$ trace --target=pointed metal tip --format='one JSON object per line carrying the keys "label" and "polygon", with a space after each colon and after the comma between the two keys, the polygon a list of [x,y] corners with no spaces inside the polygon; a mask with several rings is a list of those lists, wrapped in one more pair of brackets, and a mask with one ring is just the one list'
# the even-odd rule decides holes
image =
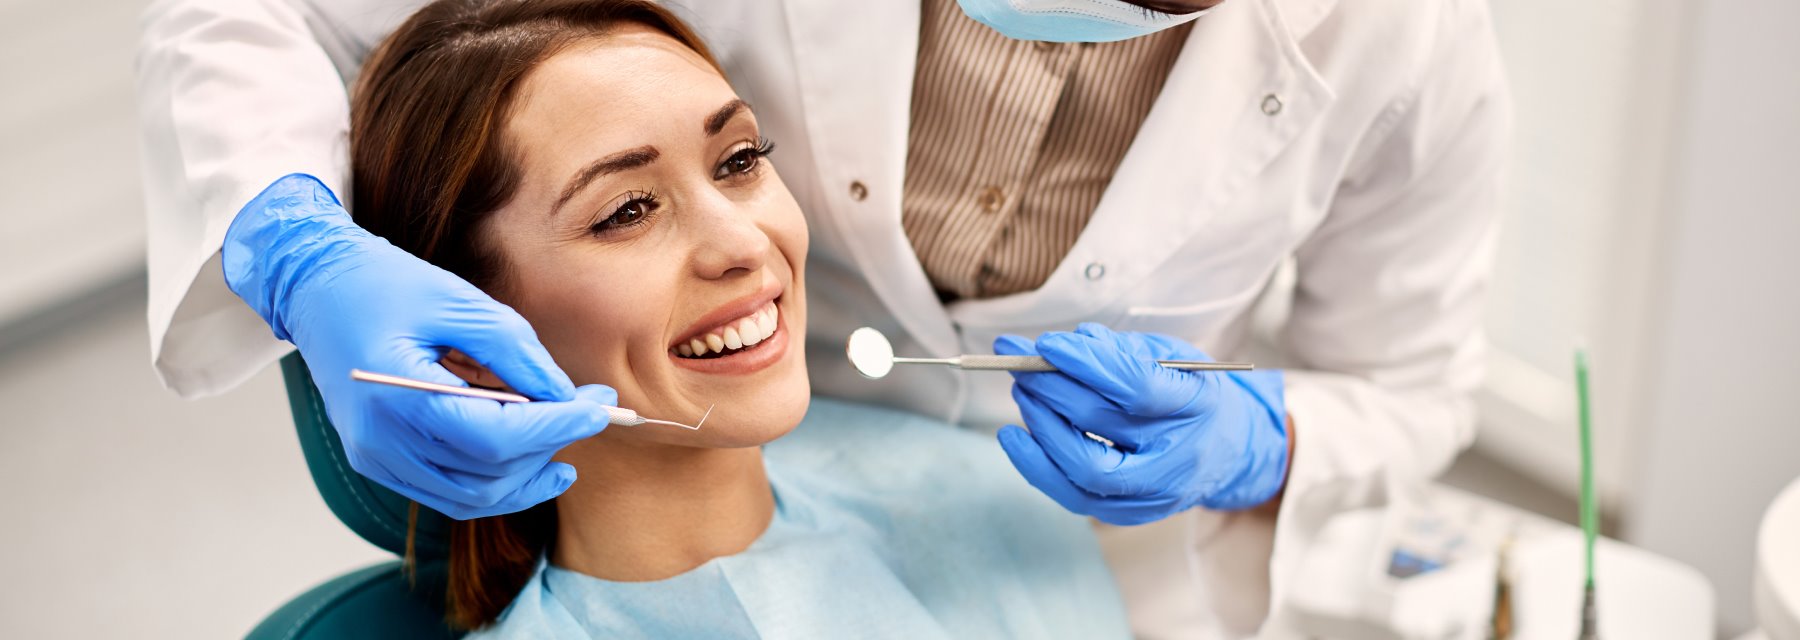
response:
{"label": "pointed metal tip", "polygon": [[702,417],[692,428],[694,430],[699,430],[701,426],[705,423],[710,414],[716,406],[716,402],[709,407]]}
{"label": "pointed metal tip", "polygon": [[689,430],[697,430],[698,426],[692,426],[672,421],[649,419],[643,419],[645,423],[650,423],[671,426]]}
{"label": "pointed metal tip", "polygon": [[651,423],[677,427],[689,430],[699,430],[709,416],[714,408],[710,406],[700,420],[698,424],[692,426],[677,422],[671,421],[645,418],[639,417],[644,423]]}

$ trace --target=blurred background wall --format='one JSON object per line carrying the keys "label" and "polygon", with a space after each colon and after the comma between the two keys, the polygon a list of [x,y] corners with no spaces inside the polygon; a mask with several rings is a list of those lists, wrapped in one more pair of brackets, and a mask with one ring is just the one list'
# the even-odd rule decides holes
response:
{"label": "blurred background wall", "polygon": [[[1721,630],[1731,634],[1752,626],[1748,595],[1754,525],[1775,490],[1800,474],[1800,422],[1784,401],[1800,380],[1800,75],[1791,68],[1800,58],[1800,5],[1780,0],[1589,0],[1495,0],[1493,9],[1517,106],[1517,139],[1504,201],[1507,223],[1488,321],[1494,352],[1479,441],[1446,480],[1559,518],[1572,519],[1575,476],[1571,347],[1584,339],[1595,361],[1599,476],[1610,533],[1699,567],[1717,588]],[[214,637],[240,634],[274,606],[313,583],[383,556],[336,523],[315,495],[294,442],[277,373],[271,370],[225,397],[186,403],[162,391],[149,367],[142,290],[143,228],[130,65],[142,0],[0,2],[0,361],[0,577],[0,637]]]}
{"label": "blurred background wall", "polygon": [[1483,428],[1474,449],[1567,495],[1577,478],[1571,346],[1586,341],[1594,355],[1598,483],[1616,535],[1692,565],[1708,575],[1717,591],[1721,630],[1734,634],[1753,625],[1749,594],[1755,530],[1764,509],[1780,488],[1800,475],[1800,420],[1784,401],[1800,383],[1800,189],[1800,76],[1790,66],[1800,58],[1800,41],[1788,27],[1800,19],[1800,5],[1778,0],[1601,0],[1573,3],[1544,0],[1497,0],[1492,6],[1517,105],[1517,140],[1504,203],[1507,223],[1489,316],[1494,361],[1481,400]]}
{"label": "blurred background wall", "polygon": [[218,398],[188,403],[163,390],[149,364],[143,272],[145,227],[142,207],[132,65],[139,14],[149,0],[0,1],[0,408],[0,638],[239,638],[272,609],[309,586],[388,556],[338,524],[315,492],[298,448],[277,370],[265,371],[242,388]]}
{"label": "blurred background wall", "polygon": [[130,61],[135,47],[135,23],[145,0],[99,0],[77,3],[0,0],[0,69],[6,84],[0,102],[0,178],[6,185],[0,204],[8,222],[0,236],[0,327],[17,322],[39,311],[133,276],[142,270],[144,237]]}
{"label": "blurred background wall", "polygon": [[1800,3],[1768,1],[1688,3],[1696,18],[1688,31],[1680,118],[1660,200],[1667,209],[1649,278],[1658,294],[1644,310],[1653,327],[1637,344],[1646,357],[1623,419],[1634,421],[1645,434],[1624,451],[1632,457],[1631,491],[1622,502],[1626,538],[1704,569],[1717,585],[1726,628],[1739,628],[1749,620],[1748,582],[1753,562],[1751,543],[1760,514],[1779,489],[1800,475],[1800,420],[1793,403],[1800,386],[1800,74],[1792,66],[1800,57],[1800,43],[1791,26],[1800,24]]}

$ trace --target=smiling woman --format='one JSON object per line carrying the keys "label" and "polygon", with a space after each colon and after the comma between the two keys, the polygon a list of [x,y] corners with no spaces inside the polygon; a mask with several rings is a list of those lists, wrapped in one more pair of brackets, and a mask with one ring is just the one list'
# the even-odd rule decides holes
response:
{"label": "smiling woman", "polygon": [[[820,401],[813,411],[804,356],[806,227],[801,211],[767,157],[774,146],[761,136],[753,109],[736,95],[703,43],[679,20],[653,3],[627,0],[445,0],[424,7],[374,52],[352,97],[353,213],[358,223],[400,247],[464,278],[520,312],[574,383],[614,386],[621,404],[652,415],[688,420],[717,405],[704,430],[611,428],[554,456],[578,469],[579,479],[558,499],[519,514],[456,523],[451,532],[449,615],[457,625],[513,635],[781,636],[802,627],[831,636],[1111,636],[1125,633],[1117,597],[1084,521],[1055,507],[1018,478],[992,441],[915,418]],[[442,363],[474,386],[504,387],[478,355],[449,352]]]}

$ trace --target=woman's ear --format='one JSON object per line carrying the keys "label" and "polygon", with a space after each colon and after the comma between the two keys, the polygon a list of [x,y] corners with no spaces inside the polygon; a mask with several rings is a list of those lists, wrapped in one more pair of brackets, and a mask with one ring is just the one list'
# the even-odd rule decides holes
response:
{"label": "woman's ear", "polygon": [[490,389],[512,391],[495,373],[460,351],[452,349],[439,362],[453,374],[475,387]]}

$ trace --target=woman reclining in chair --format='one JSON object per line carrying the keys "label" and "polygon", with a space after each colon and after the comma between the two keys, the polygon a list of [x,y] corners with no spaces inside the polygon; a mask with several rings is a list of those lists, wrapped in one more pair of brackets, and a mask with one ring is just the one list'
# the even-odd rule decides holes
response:
{"label": "woman reclining in chair", "polygon": [[[806,229],[801,211],[775,170],[751,108],[735,94],[703,43],[681,21],[652,3],[623,0],[442,0],[419,11],[372,54],[353,96],[353,202],[357,222],[400,247],[465,278],[521,312],[570,378],[649,415],[691,421],[717,403],[703,430],[618,426],[563,450],[555,459],[576,467],[580,477],[560,498],[523,513],[453,524],[448,611],[452,624],[506,637],[1107,637],[1127,634],[1119,599],[1084,520],[1061,510],[1018,477],[993,441],[909,416],[833,403],[811,402],[804,354]],[[496,377],[463,354],[450,353],[443,363],[473,385],[501,387]]]}

